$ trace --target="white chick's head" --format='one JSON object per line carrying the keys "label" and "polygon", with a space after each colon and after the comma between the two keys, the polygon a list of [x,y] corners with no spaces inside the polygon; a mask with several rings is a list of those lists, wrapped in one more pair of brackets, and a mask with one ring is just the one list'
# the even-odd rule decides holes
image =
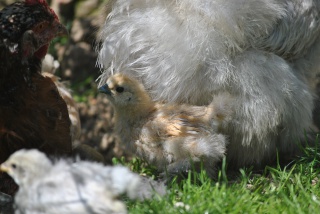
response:
{"label": "white chick's head", "polygon": [[151,99],[145,90],[142,84],[141,84],[135,79],[126,75],[118,73],[108,78],[107,83],[99,88],[99,92],[106,94],[109,100],[117,107],[130,107],[151,102]]}
{"label": "white chick's head", "polygon": [[23,185],[28,183],[33,178],[40,176],[45,173],[50,169],[52,165],[51,161],[47,158],[45,154],[35,149],[29,150],[23,149],[14,153],[9,157],[7,161],[6,161],[0,165],[0,170],[8,173],[14,180],[18,185]]}

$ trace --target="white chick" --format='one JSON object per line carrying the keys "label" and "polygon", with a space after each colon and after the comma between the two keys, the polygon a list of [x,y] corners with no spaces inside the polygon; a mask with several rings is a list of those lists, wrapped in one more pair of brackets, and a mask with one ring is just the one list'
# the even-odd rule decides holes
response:
{"label": "white chick", "polygon": [[139,156],[143,158],[150,163],[156,165],[159,170],[163,172],[167,170],[169,175],[176,174],[192,169],[192,164],[196,164],[202,161],[205,169],[210,176],[214,176],[214,170],[217,163],[225,154],[227,141],[223,134],[219,134],[219,129],[223,124],[231,115],[231,98],[225,94],[215,97],[213,102],[208,107],[204,106],[178,105],[157,103],[153,102],[143,86],[138,81],[123,74],[116,74],[108,79],[106,84],[99,88],[100,92],[105,93],[115,108],[115,130],[123,143]]}
{"label": "white chick", "polygon": [[[45,155],[37,150],[20,150],[11,155],[8,160],[0,166],[1,170],[7,172],[15,181],[19,186],[19,190],[15,196],[14,201],[16,208],[16,213],[75,213],[79,214],[92,213],[110,214],[117,213],[127,213],[126,207],[124,203],[117,199],[120,194],[126,194],[132,199],[136,198],[141,199],[152,196],[153,192],[152,181],[148,181],[144,180],[134,173],[122,166],[107,167],[97,163],[83,161],[75,163],[71,163],[65,160],[60,160],[56,163],[52,163]],[[142,187],[146,191],[142,193],[138,193]],[[164,188],[162,185],[157,188]]]}
{"label": "white chick", "polygon": [[100,86],[105,83],[110,74],[121,72],[131,75],[139,79],[150,93],[153,100],[170,102],[187,103],[194,105],[206,105],[212,102],[213,97],[222,92],[229,92],[235,99],[237,108],[232,119],[224,133],[230,142],[227,153],[228,166],[237,168],[247,166],[263,167],[269,163],[275,161],[278,153],[288,157],[298,151],[297,141],[305,139],[305,131],[309,131],[312,124],[313,98],[313,89],[308,85],[320,71],[320,0],[314,0],[157,0],[114,0],[111,11],[101,29],[98,63],[104,71],[100,78]]}

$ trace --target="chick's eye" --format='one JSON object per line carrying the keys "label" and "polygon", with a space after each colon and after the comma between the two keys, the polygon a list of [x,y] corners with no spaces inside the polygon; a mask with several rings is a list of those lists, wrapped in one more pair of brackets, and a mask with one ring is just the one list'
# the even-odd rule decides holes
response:
{"label": "chick's eye", "polygon": [[124,88],[122,87],[117,87],[116,90],[118,93],[122,93],[124,90]]}
{"label": "chick's eye", "polygon": [[17,165],[13,163],[12,165],[11,163],[11,167],[15,169],[17,166]]}

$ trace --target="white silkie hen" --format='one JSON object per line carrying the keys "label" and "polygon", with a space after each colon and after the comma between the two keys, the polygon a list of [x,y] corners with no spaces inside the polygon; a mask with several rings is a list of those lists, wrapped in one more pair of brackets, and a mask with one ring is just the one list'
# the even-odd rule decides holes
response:
{"label": "white silkie hen", "polygon": [[121,72],[137,77],[151,94],[152,98],[157,101],[185,103],[196,105],[208,105],[216,94],[228,91],[236,100],[236,109],[232,119],[222,131],[230,141],[226,151],[230,167],[254,166],[259,168],[275,160],[277,152],[286,156],[295,155],[298,149],[297,141],[304,138],[304,132],[309,131],[312,124],[312,112],[314,107],[313,86],[311,82],[320,69],[320,17],[319,13],[320,1],[315,0],[151,0],[114,0],[112,5],[112,9],[104,25],[101,29],[98,63],[104,72],[100,77],[100,86],[105,83],[110,74]]}

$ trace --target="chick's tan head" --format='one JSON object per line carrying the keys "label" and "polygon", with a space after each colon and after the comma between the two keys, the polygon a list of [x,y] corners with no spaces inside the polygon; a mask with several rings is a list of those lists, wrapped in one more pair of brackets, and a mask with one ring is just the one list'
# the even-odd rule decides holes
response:
{"label": "chick's tan head", "polygon": [[151,103],[151,100],[149,96],[142,85],[135,79],[129,76],[122,74],[118,73],[108,78],[107,83],[102,86],[99,89],[100,92],[106,94],[108,98],[115,106],[120,108],[133,107],[139,105],[139,106],[147,103]]}
{"label": "chick's tan head", "polygon": [[42,173],[46,173],[47,169],[48,171],[52,165],[51,161],[47,158],[45,154],[35,149],[29,150],[22,149],[12,154],[8,159],[8,160],[1,164],[0,169],[5,172],[9,174],[15,181],[19,185],[27,184],[31,179],[41,175]]}

